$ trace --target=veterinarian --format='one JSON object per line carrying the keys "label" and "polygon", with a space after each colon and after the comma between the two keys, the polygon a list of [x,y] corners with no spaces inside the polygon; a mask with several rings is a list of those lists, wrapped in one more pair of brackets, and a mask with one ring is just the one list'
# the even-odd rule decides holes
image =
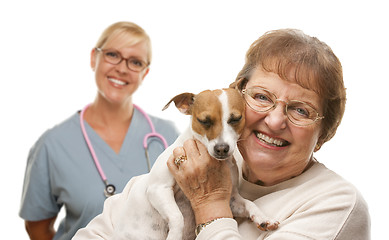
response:
{"label": "veterinarian", "polygon": [[[91,104],[84,107],[82,111],[77,112],[61,123],[45,132],[38,140],[30,151],[26,170],[21,204],[20,215],[25,221],[26,229],[31,239],[71,239],[77,230],[87,225],[90,220],[102,212],[105,199],[109,196],[121,192],[126,184],[133,176],[147,173],[150,167],[161,152],[177,138],[178,132],[172,122],[149,116],[140,108],[133,104],[132,96],[149,72],[151,60],[151,43],[149,37],[142,28],[132,22],[119,22],[110,26],[103,32],[96,45],[91,52],[91,67],[95,74],[95,79],[98,91],[95,99]],[[58,229],[54,229],[53,225],[59,212],[65,206],[66,215],[59,225]]]}
{"label": "veterinarian", "polygon": [[[366,202],[354,186],[326,167],[314,154],[328,141],[334,136],[342,118],[345,108],[346,95],[343,80],[341,63],[329,47],[324,43],[297,30],[287,29],[268,32],[253,43],[247,52],[245,65],[238,75],[235,84],[241,91],[246,103],[246,122],[245,129],[238,144],[243,160],[241,164],[240,194],[253,202],[266,214],[266,218],[279,221],[279,228],[274,231],[261,231],[248,219],[233,218],[230,207],[231,182],[227,176],[229,170],[225,163],[210,158],[204,146],[194,141],[187,141],[184,146],[176,149],[168,164],[171,172],[190,201],[196,217],[198,240],[213,239],[294,239],[340,239],[366,240],[370,239],[370,219]],[[187,159],[175,165],[175,159]],[[219,172],[225,174],[213,174]]]}

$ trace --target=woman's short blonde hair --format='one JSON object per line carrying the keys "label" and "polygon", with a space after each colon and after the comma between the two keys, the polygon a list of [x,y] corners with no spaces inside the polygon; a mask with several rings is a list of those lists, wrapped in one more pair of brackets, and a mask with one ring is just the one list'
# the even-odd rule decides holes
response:
{"label": "woman's short blonde hair", "polygon": [[312,90],[318,94],[322,101],[321,106],[323,111],[322,128],[320,137],[318,143],[319,147],[334,136],[343,116],[345,109],[346,94],[343,79],[342,67],[339,60],[328,45],[314,37],[308,36],[299,30],[293,29],[279,29],[281,30],[270,31],[266,33],[254,42],[246,53],[246,57],[245,64],[237,77],[237,81],[241,79],[247,80],[240,83],[240,88],[243,88],[257,67],[261,67],[264,71],[276,73],[284,80],[294,82],[307,89]]}
{"label": "woman's short blonde hair", "polygon": [[136,24],[131,22],[126,22],[122,21],[124,22],[118,22],[111,25],[104,30],[97,42],[95,46],[97,48],[103,48],[103,47],[108,40],[113,36],[117,36],[119,34],[125,33],[131,35],[131,36],[128,40],[129,44],[133,45],[143,41],[146,43],[148,50],[147,57],[147,61],[149,65],[151,62],[152,54],[151,45],[151,41],[148,35],[143,28],[142,28]]}

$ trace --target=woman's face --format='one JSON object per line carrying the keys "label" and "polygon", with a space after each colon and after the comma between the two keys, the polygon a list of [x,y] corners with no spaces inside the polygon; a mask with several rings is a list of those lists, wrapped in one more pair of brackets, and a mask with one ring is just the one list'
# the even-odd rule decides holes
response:
{"label": "woman's face", "polygon": [[[129,69],[126,64],[126,60],[124,59],[118,64],[116,65],[106,62],[103,57],[103,53],[94,49],[93,48],[91,55],[91,66],[95,73],[95,78],[98,90],[98,97],[111,103],[122,103],[131,102],[132,95],[138,88],[149,71],[149,67],[139,72],[135,72]],[[123,58],[127,58],[134,57],[147,63],[147,55],[148,51],[147,44],[143,41],[133,45],[128,43],[128,39],[132,37],[131,35],[126,33],[114,36],[108,40],[102,48],[103,50],[110,49],[119,52]]]}
{"label": "woman's face", "polygon": [[[239,148],[245,161],[243,168],[243,172],[248,181],[255,183],[259,182],[265,185],[273,185],[282,181],[289,179],[302,173],[307,166],[309,162],[320,135],[320,120],[308,126],[297,126],[289,121],[285,113],[285,103],[278,101],[276,108],[267,112],[257,112],[246,106],[246,126],[239,143]],[[263,71],[261,68],[257,68],[247,84],[246,89],[257,85],[274,93],[278,99],[287,102],[291,100],[297,100],[309,103],[317,109],[320,115],[321,113],[320,97],[314,92],[303,88],[297,84],[282,80],[277,74]],[[279,140],[276,145],[273,140]]]}

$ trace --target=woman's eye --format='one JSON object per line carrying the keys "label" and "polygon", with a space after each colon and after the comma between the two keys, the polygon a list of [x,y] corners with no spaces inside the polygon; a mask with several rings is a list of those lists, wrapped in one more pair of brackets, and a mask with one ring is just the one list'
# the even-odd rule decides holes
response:
{"label": "woman's eye", "polygon": [[144,65],[142,61],[136,59],[132,59],[129,61],[131,65],[138,66],[139,67],[143,67],[143,65]]}
{"label": "woman's eye", "polygon": [[311,112],[307,109],[303,107],[291,106],[289,107],[289,111],[292,111],[294,116],[298,116],[300,118],[302,117],[306,118],[310,118],[311,114]]}
{"label": "woman's eye", "polygon": [[267,95],[260,93],[258,93],[254,95],[253,98],[258,101],[271,101],[271,100]]}
{"label": "woman's eye", "polygon": [[116,52],[108,52],[105,54],[107,57],[114,58],[119,58],[119,54]]}
{"label": "woman's eye", "polygon": [[295,111],[296,111],[301,115],[307,116],[308,118],[309,114],[308,111],[306,109],[300,108],[296,108]]}

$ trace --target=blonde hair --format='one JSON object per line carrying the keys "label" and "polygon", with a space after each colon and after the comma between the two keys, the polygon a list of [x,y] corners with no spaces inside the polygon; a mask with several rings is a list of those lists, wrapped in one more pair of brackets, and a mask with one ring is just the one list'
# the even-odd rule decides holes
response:
{"label": "blonde hair", "polygon": [[129,44],[133,45],[143,41],[146,43],[148,51],[147,52],[147,61],[149,65],[151,62],[152,54],[151,45],[151,41],[148,35],[143,28],[142,28],[136,24],[131,22],[118,22],[111,25],[104,30],[97,42],[95,46],[95,47],[100,48],[102,48],[105,44],[112,36],[117,36],[115,35],[126,33],[124,34],[129,34],[132,36],[128,39],[129,43]]}
{"label": "blonde hair", "polygon": [[314,37],[308,36],[299,30],[293,29],[279,29],[281,30],[270,31],[266,33],[254,42],[250,47],[246,54],[245,64],[236,79],[245,79],[239,88],[243,88],[257,67],[262,67],[263,70],[275,73],[279,75],[282,80],[294,82],[305,88],[316,92],[320,97],[322,101],[321,106],[323,110],[324,119],[321,120],[322,124],[321,135],[318,142],[319,146],[333,137],[342,119],[345,109],[346,93],[343,80],[343,75],[341,63],[328,45]]}

